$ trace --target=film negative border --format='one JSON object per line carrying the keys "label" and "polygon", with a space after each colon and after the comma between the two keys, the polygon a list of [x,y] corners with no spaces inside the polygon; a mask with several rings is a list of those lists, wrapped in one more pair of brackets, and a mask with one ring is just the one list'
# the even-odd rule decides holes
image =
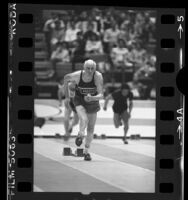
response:
{"label": "film negative border", "polygon": [[[134,193],[134,194],[125,193],[118,194],[110,193],[92,193],[86,197],[91,200],[98,199],[123,199],[128,198],[129,200],[150,199],[179,199],[181,192],[181,183],[179,161],[181,149],[179,136],[177,132],[177,128],[179,124],[177,117],[180,114],[176,112],[182,108],[180,101],[181,95],[176,86],[176,77],[179,70],[179,49],[184,47],[184,34],[180,40],[177,32],[179,24],[177,20],[179,16],[184,16],[184,9],[155,9],[157,12],[157,67],[156,88],[157,92],[156,107],[156,173],[155,179],[156,187],[155,193],[147,194]],[[15,7],[16,17],[16,32],[14,39],[12,52],[10,66],[12,73],[10,84],[13,90],[9,96],[11,106],[10,111],[9,144],[9,161],[13,163],[9,163],[9,191],[12,199],[19,200],[23,199],[34,200],[42,199],[49,200],[55,199],[57,200],[70,198],[80,200],[83,196],[79,193],[41,193],[33,192],[33,166],[34,162],[33,153],[33,136],[34,114],[34,93],[33,95],[34,81],[33,63],[34,61],[34,46],[35,14],[39,9],[38,5],[28,5],[18,4],[13,7]],[[41,5],[40,9],[49,7]],[[58,5],[59,9],[64,6]],[[182,21],[182,25],[184,28],[184,22]]]}

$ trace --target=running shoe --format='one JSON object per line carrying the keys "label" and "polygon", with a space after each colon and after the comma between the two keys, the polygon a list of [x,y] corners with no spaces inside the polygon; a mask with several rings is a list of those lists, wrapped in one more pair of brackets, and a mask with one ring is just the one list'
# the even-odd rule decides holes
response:
{"label": "running shoe", "polygon": [[87,161],[91,161],[91,157],[89,153],[88,153],[84,155],[84,160]]}
{"label": "running shoe", "polygon": [[124,144],[128,144],[128,141],[125,139],[123,139]]}
{"label": "running shoe", "polygon": [[68,132],[71,133],[72,133],[72,127],[69,127]]}
{"label": "running shoe", "polygon": [[82,144],[82,139],[83,141],[82,136],[79,136],[79,134],[76,138],[75,143],[78,147],[79,146]]}
{"label": "running shoe", "polygon": [[63,141],[68,141],[70,137],[70,134],[65,134],[63,138],[65,140]]}

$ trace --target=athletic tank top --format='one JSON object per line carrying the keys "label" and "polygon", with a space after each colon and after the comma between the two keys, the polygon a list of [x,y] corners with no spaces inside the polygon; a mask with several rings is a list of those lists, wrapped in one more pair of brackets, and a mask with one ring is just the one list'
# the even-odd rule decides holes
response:
{"label": "athletic tank top", "polygon": [[87,96],[89,93],[92,97],[93,96],[97,95],[97,88],[95,84],[94,78],[95,74],[95,71],[94,73],[91,81],[89,82],[84,82],[82,78],[83,71],[81,71],[80,78],[79,82],[76,88],[76,95],[82,97]]}

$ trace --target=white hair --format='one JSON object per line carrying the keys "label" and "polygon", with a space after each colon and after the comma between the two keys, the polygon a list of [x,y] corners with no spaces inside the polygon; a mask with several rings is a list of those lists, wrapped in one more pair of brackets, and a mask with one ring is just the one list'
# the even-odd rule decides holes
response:
{"label": "white hair", "polygon": [[89,59],[85,61],[84,64],[84,70],[86,66],[94,66],[95,70],[96,68],[96,62],[90,59]]}

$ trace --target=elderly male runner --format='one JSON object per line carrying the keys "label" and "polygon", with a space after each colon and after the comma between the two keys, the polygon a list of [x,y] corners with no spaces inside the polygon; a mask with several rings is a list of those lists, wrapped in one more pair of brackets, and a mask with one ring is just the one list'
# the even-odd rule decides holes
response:
{"label": "elderly male runner", "polygon": [[[133,103],[132,104],[133,94],[130,89],[129,85],[125,83],[126,84],[122,84],[121,89],[115,91],[111,94],[108,95],[105,99],[103,110],[107,110],[107,106],[110,99],[114,99],[114,103],[112,107],[114,114],[113,118],[115,127],[118,128],[122,125],[122,122],[121,122],[123,119],[124,127],[124,136],[123,141],[124,139],[124,144],[128,144],[126,136],[129,128],[129,119],[131,114]],[[128,102],[129,100],[129,104],[128,106]]]}
{"label": "elderly male runner", "polygon": [[84,151],[85,157],[84,155],[84,160],[88,161],[92,159],[88,151],[90,147],[91,142],[93,138],[94,129],[97,117],[97,113],[100,109],[99,100],[103,99],[103,78],[101,73],[97,71],[96,70],[96,63],[92,60],[90,60],[90,59],[85,61],[83,68],[83,70],[78,71],[65,75],[64,79],[65,87],[68,86],[68,81],[75,83],[75,96],[73,101],[77,111],[80,122],[79,125],[79,130],[78,135],[75,141],[76,145],[79,146],[83,143],[82,142],[85,132],[86,127],[87,129],[87,133],[85,141],[85,147]]}

